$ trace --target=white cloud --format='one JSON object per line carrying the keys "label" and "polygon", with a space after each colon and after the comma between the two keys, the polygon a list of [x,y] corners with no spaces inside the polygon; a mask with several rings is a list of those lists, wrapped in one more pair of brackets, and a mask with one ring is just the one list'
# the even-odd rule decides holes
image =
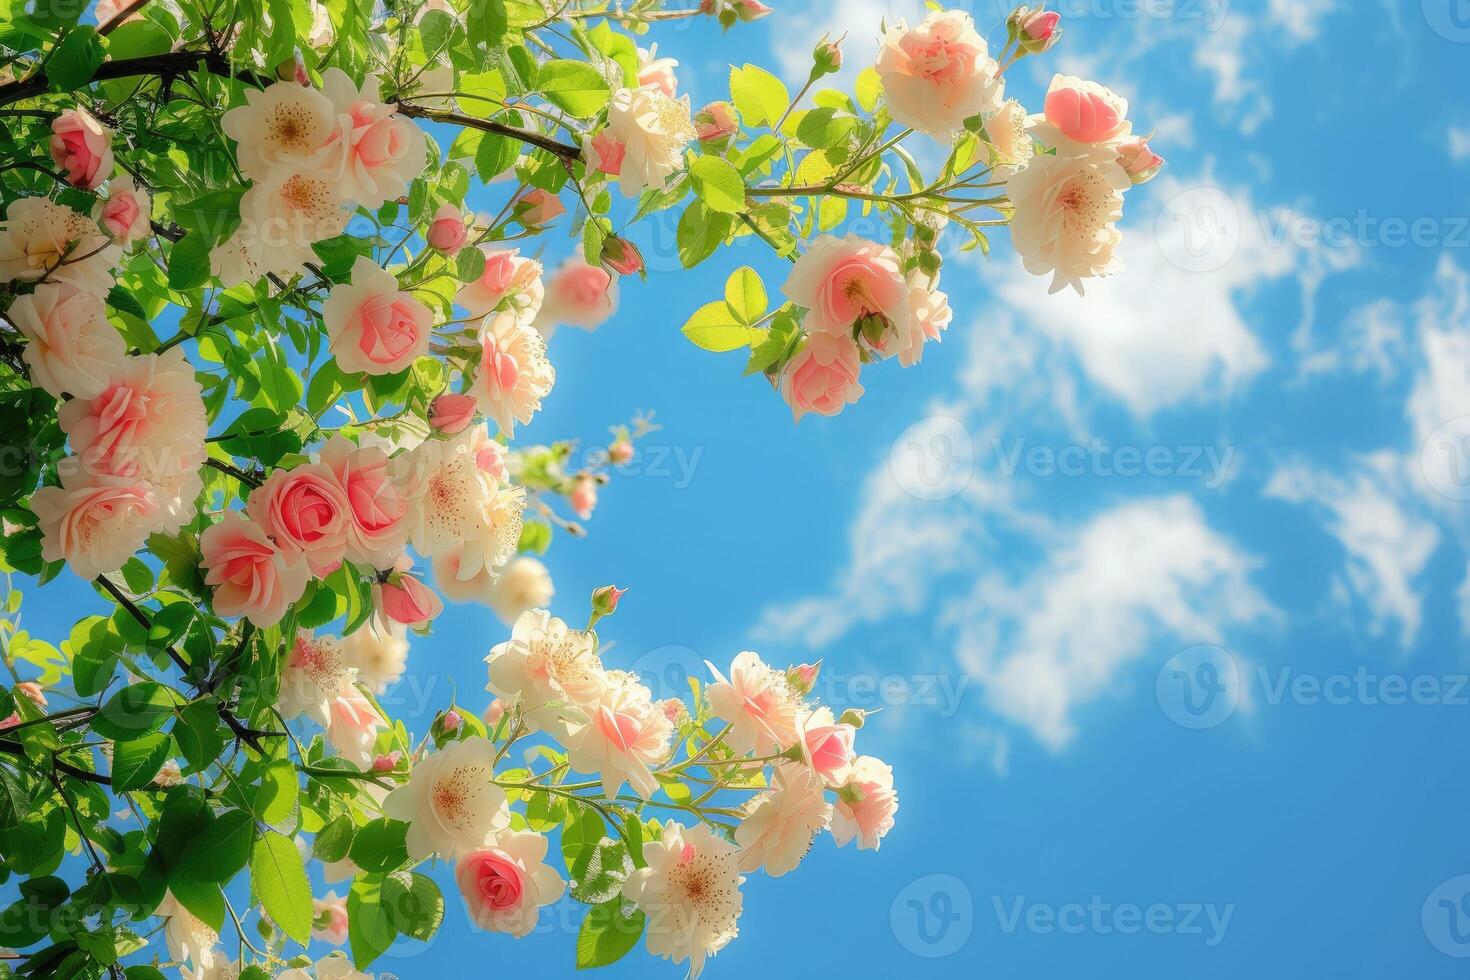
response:
{"label": "white cloud", "polygon": [[1263,492],[1267,496],[1313,507],[1321,513],[1327,528],[1346,551],[1345,584],[1370,612],[1369,631],[1380,636],[1392,622],[1399,624],[1399,642],[1405,649],[1413,645],[1422,622],[1423,595],[1416,583],[1441,539],[1435,525],[1416,511],[1403,483],[1403,459],[1391,453],[1383,452],[1361,459],[1351,473],[1341,476],[1318,471],[1301,464],[1285,465],[1274,474]]}
{"label": "white cloud", "polygon": [[1416,325],[1422,360],[1406,409],[1413,436],[1412,458],[1419,487],[1427,499],[1455,520],[1462,532],[1470,532],[1470,524],[1466,523],[1465,495],[1457,492],[1470,483],[1470,402],[1470,276],[1446,256],[1441,256],[1436,273],[1434,290],[1416,305]]}
{"label": "white cloud", "polygon": [[1320,21],[1336,8],[1336,0],[1270,0],[1268,11],[1269,20],[1286,31],[1294,41],[1303,42],[1315,39],[1319,33]]}
{"label": "white cloud", "polygon": [[1448,151],[1452,160],[1457,163],[1463,163],[1470,160],[1470,126],[1452,126],[1447,129]]}
{"label": "white cloud", "polygon": [[992,576],[981,580],[963,603],[955,605],[948,618],[957,630],[956,655],[962,665],[984,686],[988,706],[999,715],[1029,729],[1045,746],[1059,751],[1077,734],[1077,710],[1118,691],[1133,664],[1158,651],[1161,641],[1189,644],[1222,642],[1229,628],[1269,616],[1272,608],[1248,581],[1256,561],[1209,527],[1197,505],[1184,495],[1128,502],[1102,513],[1060,540],[1045,560],[1020,583],[1012,586]]}
{"label": "white cloud", "polygon": [[1208,182],[1162,178],[1131,197],[1128,204],[1145,207],[1141,221],[1129,220],[1122,253],[1127,269],[1117,277],[1089,282],[1085,299],[1069,293],[1048,295],[1045,280],[1027,275],[1015,265],[1002,266],[997,288],[1002,298],[1042,334],[1074,352],[1084,372],[1141,418],[1176,404],[1220,399],[1241,387],[1269,364],[1268,356],[1239,305],[1242,298],[1263,284],[1290,275],[1298,267],[1298,252],[1291,244],[1274,241],[1251,199],[1241,192],[1233,195]]}
{"label": "white cloud", "polygon": [[[1303,378],[1345,371],[1373,376],[1382,382],[1396,377],[1400,365],[1407,361],[1409,336],[1400,305],[1388,299],[1378,299],[1351,312],[1344,322],[1340,338],[1331,346],[1303,351],[1298,373]],[[1307,342],[1304,346],[1310,347],[1310,335],[1298,335]]]}

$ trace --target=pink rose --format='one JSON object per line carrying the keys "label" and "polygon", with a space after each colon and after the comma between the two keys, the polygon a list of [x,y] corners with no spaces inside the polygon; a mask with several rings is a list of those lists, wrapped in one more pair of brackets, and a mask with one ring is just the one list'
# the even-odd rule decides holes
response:
{"label": "pink rose", "polygon": [[1119,152],[1118,162],[1129,175],[1133,184],[1140,185],[1147,182],[1157,175],[1164,165],[1166,161],[1150,148],[1148,138],[1137,138],[1121,145]]}
{"label": "pink rose", "polygon": [[356,446],[343,436],[331,437],[320,453],[320,462],[331,474],[346,504],[346,556],[355,561],[379,567],[389,567],[402,551],[409,531],[407,519],[409,502],[390,474],[390,461],[385,452],[377,446]]}
{"label": "pink rose", "polygon": [[695,116],[695,122],[697,137],[700,142],[706,144],[724,144],[739,131],[739,123],[733,107],[729,102],[717,101],[704,106]]}
{"label": "pink rose", "polygon": [[443,601],[426,585],[414,576],[404,571],[395,571],[383,582],[374,586],[375,602],[381,619],[415,629],[423,629],[443,611]]}
{"label": "pink rose", "polygon": [[341,370],[348,373],[363,372],[372,375],[393,374],[406,369],[419,357],[427,354],[434,317],[429,308],[399,288],[396,277],[365,256],[359,256],[353,266],[351,283],[334,285],[323,307],[323,316],[333,353]]}
{"label": "pink rose", "polygon": [[891,115],[899,123],[947,141],[950,134],[964,127],[966,119],[999,109],[1003,87],[998,64],[989,56],[985,40],[976,32],[970,15],[959,10],[931,12],[917,27],[909,28],[901,23],[885,33],[875,65]]}
{"label": "pink rose", "polygon": [[1022,47],[1027,53],[1038,54],[1049,50],[1060,38],[1059,25],[1062,17],[1059,12],[1040,9],[1032,10],[1024,6],[1014,11],[1011,18],[1013,24],[1020,37]]}
{"label": "pink rose", "polygon": [[259,627],[269,627],[280,621],[290,604],[301,598],[309,577],[308,569],[300,555],[283,552],[272,542],[263,529],[236,511],[228,511],[200,536],[200,545],[206,584],[214,588],[214,608],[219,615],[229,617],[243,616]]}
{"label": "pink rose", "polygon": [[538,188],[527,192],[521,197],[514,210],[514,217],[526,228],[542,228],[557,217],[565,213],[566,209],[557,196],[543,189]]}
{"label": "pink rose", "polygon": [[590,330],[595,329],[614,314],[618,301],[617,285],[608,270],[590,265],[577,254],[563,263],[547,282],[545,300],[536,322],[538,327],[551,327],[559,324]]}
{"label": "pink rose", "polygon": [[68,394],[87,400],[100,395],[123,364],[127,348],[121,336],[108,320],[103,300],[94,294],[81,291],[66,283],[42,283],[32,293],[16,297],[8,312],[9,319],[28,340],[21,357],[29,367],[34,384],[57,397]]}
{"label": "pink rose", "polygon": [[505,447],[496,440],[489,438],[488,433],[475,451],[475,466],[492,481],[497,483],[506,479],[508,473]]}
{"label": "pink rose", "polygon": [[364,207],[377,208],[386,200],[405,194],[410,181],[422,172],[426,164],[427,138],[420,126],[396,112],[396,104],[379,102],[379,86],[375,76],[368,76],[360,89],[344,72],[334,67],[323,72],[322,94],[331,102],[336,126],[316,155],[317,166],[344,198],[355,200]]}
{"label": "pink rose", "polygon": [[859,756],[853,763],[848,777],[838,791],[832,814],[831,832],[838,847],[845,846],[849,841],[856,840],[858,849],[878,850],[881,840],[893,826],[899,805],[897,793],[893,787],[892,768],[873,756]]}
{"label": "pink rose", "polygon": [[808,723],[803,732],[803,752],[810,766],[831,786],[840,785],[847,777],[855,759],[854,744],[856,731],[852,725],[831,722],[831,712],[823,710],[814,719],[815,723]]}
{"label": "pink rose", "polygon": [[94,217],[100,226],[118,243],[125,246],[148,236],[151,232],[150,210],[151,206],[149,196],[135,186],[131,176],[125,175],[113,179],[110,183],[107,199],[99,202],[94,212]]}
{"label": "pink rose", "polygon": [[272,472],[261,486],[252,491],[246,505],[247,514],[284,551],[304,555],[313,575],[324,577],[341,564],[351,529],[350,507],[346,495],[332,470],[325,465],[308,463],[289,469],[278,469]]}
{"label": "pink rose", "polygon": [[584,140],[584,156],[587,167],[590,171],[603,173],[612,176],[620,176],[627,146],[609,134],[605,129]]}
{"label": "pink rose", "polygon": [[42,534],[42,558],[47,561],[63,560],[82,578],[91,579],[102,573],[116,571],[142,546],[149,533],[156,529],[161,508],[154,487],[137,478],[82,474],[78,477],[63,479],[62,486],[44,486],[31,496],[31,508],[37,516]]}
{"label": "pink rose", "polygon": [[856,401],[864,392],[858,381],[860,362],[856,344],[845,338],[823,333],[809,334],[805,345],[790,362],[781,376],[780,393],[792,409],[794,418],[798,421],[809,411],[829,417],[838,414],[845,405]]}
{"label": "pink rose", "polygon": [[529,316],[539,310],[543,299],[544,289],[541,279],[542,267],[540,261],[520,256],[519,250],[482,247],[486,258],[484,269],[476,280],[461,287],[455,297],[456,302],[475,316],[483,316],[494,310],[504,301],[519,313]]}
{"label": "pink rose", "polygon": [[329,702],[326,737],[338,754],[361,768],[369,765],[374,758],[373,749],[379,729],[385,727],[384,721],[369,699],[354,685],[344,679],[339,690]]}
{"label": "pink rose", "polygon": [[467,428],[474,420],[476,413],[476,401],[473,395],[450,393],[444,393],[434,398],[429,405],[429,422],[435,430],[447,435],[455,435]]}
{"label": "pink rose", "polygon": [[568,495],[569,503],[578,516],[584,520],[590,518],[598,500],[598,485],[596,480],[588,476],[579,476],[574,480],[571,491]]}
{"label": "pink rose", "polygon": [[84,110],[68,108],[52,121],[51,157],[58,167],[64,171],[72,184],[82,189],[95,190],[111,175],[114,162],[111,140],[112,132]]}
{"label": "pink rose", "polygon": [[377,755],[372,762],[372,771],[380,773],[391,772],[397,768],[402,760],[402,752],[396,750],[391,752]]}
{"label": "pink rose", "polygon": [[468,231],[461,213],[453,205],[445,204],[438,209],[428,230],[426,240],[430,247],[453,256],[457,255],[467,239]]}
{"label": "pink rose", "polygon": [[[1044,121],[1067,141],[1090,145],[1109,142],[1126,135],[1132,129],[1126,118],[1128,102],[1100,84],[1071,76],[1057,74],[1052,80],[1044,104]],[[1037,133],[1046,141],[1048,133]]]}
{"label": "pink rose", "polygon": [[860,318],[882,317],[893,330],[899,332],[900,348],[905,347],[912,320],[908,284],[903,275],[899,258],[892,248],[851,235],[841,238],[824,234],[818,237],[792,267],[781,291],[796,304],[808,310],[803,326],[809,331],[850,337]]}
{"label": "pink rose", "polygon": [[498,834],[484,846],[465,855],[456,866],[455,879],[466,902],[470,917],[479,927],[523,937],[534,928],[540,907],[556,901],[563,893],[565,884],[554,871],[543,862],[547,851],[547,839],[534,831],[506,831]]}

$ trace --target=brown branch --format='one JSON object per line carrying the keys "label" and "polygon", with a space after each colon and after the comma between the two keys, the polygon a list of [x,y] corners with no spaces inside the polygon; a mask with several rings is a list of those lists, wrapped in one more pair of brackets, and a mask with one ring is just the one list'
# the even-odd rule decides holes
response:
{"label": "brown branch", "polygon": [[[262,88],[273,80],[247,69],[235,69],[224,56],[212,51],[184,51],[103,62],[86,84],[116,79],[148,75],[172,79],[202,68],[220,77],[232,78]],[[0,86],[0,107],[46,94],[50,88],[50,81],[44,71],[38,71],[23,79]]]}
{"label": "brown branch", "polygon": [[409,102],[399,101],[397,110],[405,116],[452,124],[512,138],[547,151],[565,160],[576,160],[581,158],[581,149],[571,144],[561,142],[538,132],[521,129],[504,124],[451,111],[429,108]]}

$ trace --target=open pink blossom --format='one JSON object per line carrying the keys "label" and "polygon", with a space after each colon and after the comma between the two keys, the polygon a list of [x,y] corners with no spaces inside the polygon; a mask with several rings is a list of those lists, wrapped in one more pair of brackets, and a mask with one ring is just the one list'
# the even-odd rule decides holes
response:
{"label": "open pink blossom", "polygon": [[454,205],[444,204],[436,212],[426,235],[427,244],[432,248],[446,253],[451,256],[456,256],[468,238],[468,230],[462,214]]}
{"label": "open pink blossom", "polygon": [[910,28],[901,22],[885,32],[875,66],[891,113],[896,122],[945,140],[954,132],[964,128],[966,119],[998,109],[1004,89],[998,64],[989,56],[986,42],[976,31],[970,14],[959,10],[931,12],[917,27]]}
{"label": "open pink blossom", "polygon": [[847,779],[856,756],[853,748],[856,732],[854,726],[834,721],[832,710],[820,706],[805,717],[801,725],[801,744],[806,762],[830,786],[840,785]]}
{"label": "open pink blossom", "polygon": [[109,183],[107,198],[98,202],[93,214],[100,227],[118,243],[125,246],[151,235],[151,200],[147,193],[137,188],[130,175],[122,175],[112,179]]}
{"label": "open pink blossom", "polygon": [[378,731],[387,725],[372,703],[353,682],[350,675],[344,678],[328,705],[327,740],[341,757],[364,769],[372,763]]}
{"label": "open pink blossom", "polygon": [[551,390],[555,381],[555,370],[547,358],[545,340],[536,330],[520,321],[513,313],[506,311],[487,318],[482,328],[480,364],[472,385],[472,390],[482,411],[492,419],[507,437],[513,436],[516,423],[527,424],[540,408],[542,400]]}
{"label": "open pink blossom", "polygon": [[481,928],[509,934],[518,938],[529,934],[537,922],[539,908],[557,901],[565,891],[565,883],[545,861],[548,848],[547,837],[536,832],[506,830],[496,835],[486,846],[470,852],[459,860],[455,873],[456,881],[465,899],[470,917]]}
{"label": "open pink blossom", "polygon": [[568,495],[568,500],[573,510],[581,519],[585,520],[590,518],[596,506],[598,498],[598,483],[593,477],[583,475],[576,478]]}
{"label": "open pink blossom", "polygon": [[744,815],[735,833],[736,842],[741,846],[740,871],[749,872],[762,868],[772,877],[780,877],[795,869],[809,850],[816,834],[829,823],[833,807],[826,801],[823,780],[817,773],[796,763],[782,763],[774,769],[771,789],[750,799],[744,807]]}
{"label": "open pink blossom", "polygon": [[892,829],[898,807],[898,796],[893,785],[892,768],[873,756],[858,756],[847,779],[838,790],[838,798],[833,810],[831,831],[838,846],[845,846],[849,841],[856,840],[858,849],[878,850],[882,838]]}
{"label": "open pink blossom", "polygon": [[876,317],[886,321],[889,329],[905,337],[912,328],[908,286],[898,255],[889,247],[850,234],[843,237],[823,235],[813,240],[805,253],[794,263],[781,291],[797,305],[809,310],[802,323],[807,331],[849,336],[860,319]]}
{"label": "open pink blossom", "polygon": [[606,269],[588,264],[579,254],[566,260],[547,280],[545,300],[534,324],[546,334],[559,324],[593,331],[613,315],[618,305],[618,287],[615,279]]}
{"label": "open pink blossom", "polygon": [[916,274],[910,277],[910,305],[916,329],[910,331],[908,347],[894,351],[905,368],[920,362],[924,344],[929,340],[938,341],[949,326],[953,316],[946,293],[936,288],[921,275]]}
{"label": "open pink blossom", "polygon": [[351,283],[334,285],[321,310],[331,349],[341,370],[348,373],[363,372],[372,375],[392,374],[405,370],[418,358],[428,353],[434,317],[430,309],[407,292],[399,289],[397,278],[366,256],[359,256],[353,264]]}
{"label": "open pink blossom", "polygon": [[826,333],[810,334],[804,345],[785,368],[779,383],[780,394],[792,409],[794,420],[799,421],[808,412],[830,417],[837,414],[847,405],[856,401],[865,392],[858,379],[861,365],[856,345],[852,340]]}
{"label": "open pink blossom", "polygon": [[482,247],[486,258],[484,269],[478,278],[460,288],[455,297],[455,301],[475,316],[483,316],[501,307],[514,311],[522,319],[528,321],[534,317],[541,307],[544,291],[541,279],[542,267],[540,262],[520,255],[518,250]]}
{"label": "open pink blossom", "polygon": [[70,183],[85,190],[95,190],[111,175],[114,159],[111,144],[112,132],[83,109],[68,109],[61,112],[51,123],[52,134],[50,150],[53,161],[66,175]]}
{"label": "open pink blossom", "polygon": [[259,526],[236,511],[228,511],[200,536],[200,545],[206,584],[214,588],[214,609],[219,615],[227,617],[243,616],[259,627],[269,627],[280,621],[289,606],[301,597],[310,575],[301,555],[280,550]]}
{"label": "open pink blossom", "polygon": [[47,280],[68,283],[84,291],[104,297],[115,283],[114,270],[122,257],[121,247],[107,237],[92,219],[46,197],[31,196],[15,199],[7,206],[4,221],[0,223],[0,282]]}
{"label": "open pink blossom", "polygon": [[644,841],[642,866],[631,873],[623,884],[622,895],[645,912],[653,926],[644,931],[648,953],[679,963],[688,962],[688,978],[698,980],[707,959],[722,950],[738,933],[738,921],[743,909],[737,847],[702,824],[687,828],[671,820],[662,825],[659,839]]}
{"label": "open pink blossom", "polygon": [[332,475],[346,505],[346,558],[378,568],[388,568],[402,551],[409,533],[407,518],[409,503],[391,473],[390,459],[382,449],[375,445],[357,446],[343,436],[335,435],[323,446],[319,456],[320,464]]}
{"label": "open pink blossom", "polygon": [[108,320],[103,299],[67,284],[42,283],[32,293],[16,297],[8,310],[8,318],[27,339],[21,356],[30,369],[33,383],[57,397],[67,394],[82,398],[92,398],[102,393],[123,363],[127,348],[121,336]]}
{"label": "open pink blossom", "polygon": [[90,580],[100,574],[117,570],[143,545],[149,533],[157,527],[160,506],[154,487],[139,478],[80,474],[64,480],[62,486],[46,486],[35,491],[31,498],[31,508],[37,515],[42,533],[42,557],[47,561],[65,560],[77,575]]}
{"label": "open pink blossom", "polygon": [[332,134],[336,120],[332,100],[314,88],[298,84],[293,80],[273,83],[262,90],[247,86],[244,91],[245,103],[226,110],[220,121],[223,132],[235,142],[237,162],[244,175],[254,180],[262,180],[273,172],[308,167]]}
{"label": "open pink blossom", "polygon": [[335,127],[318,154],[318,165],[336,184],[340,195],[369,208],[378,208],[384,201],[406,194],[409,182],[423,171],[427,160],[427,146],[425,134],[413,121],[397,113],[395,104],[380,102],[378,78],[369,74],[360,88],[340,69],[333,67],[323,73],[322,92],[330,102],[335,116]]}
{"label": "open pink blossom", "polygon": [[252,492],[247,503],[247,513],[283,550],[303,555],[314,576],[325,576],[338,566],[344,557],[351,528],[350,510],[345,492],[331,469],[321,463],[307,463],[288,469],[273,470],[263,484]]}
{"label": "open pink blossom", "polygon": [[482,736],[473,736],[450,743],[415,764],[408,782],[389,793],[381,806],[386,816],[409,823],[405,843],[409,856],[417,862],[436,852],[445,859],[466,855],[480,848],[510,825],[510,813],[505,792],[493,782],[496,759],[496,747]]}
{"label": "open pink blossom", "polygon": [[769,666],[754,652],[746,651],[733,658],[728,678],[706,660],[706,665],[716,679],[706,690],[712,713],[732,726],[726,742],[735,752],[768,755],[790,748],[798,742],[797,715],[800,699],[790,687],[784,673]]}
{"label": "open pink blossom", "polygon": [[571,723],[564,742],[570,766],[578,772],[599,774],[605,797],[613,800],[626,782],[643,799],[649,799],[659,786],[652,768],[667,760],[674,728],[660,706],[654,702],[648,689],[631,676],[611,673],[594,700],[580,707],[586,720]]}

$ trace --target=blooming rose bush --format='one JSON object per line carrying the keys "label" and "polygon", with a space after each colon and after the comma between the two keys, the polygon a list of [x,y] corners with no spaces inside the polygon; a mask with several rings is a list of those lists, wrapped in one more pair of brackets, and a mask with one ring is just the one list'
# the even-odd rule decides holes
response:
{"label": "blooming rose bush", "polygon": [[[517,439],[558,390],[548,336],[556,327],[605,328],[630,277],[646,275],[638,219],[679,207],[678,258],[693,267],[740,237],[756,236],[792,263],[772,310],[761,274],[742,266],[684,332],[713,351],[743,348],[795,414],[833,415],[863,394],[862,368],[882,358],[913,366],[953,320],[940,280],[940,236],[956,231],[983,247],[987,228],[1009,223],[1026,267],[1063,285],[1115,271],[1121,195],[1163,165],[1110,90],[1060,75],[1033,116],[1005,92],[1005,69],[1057,42],[1056,14],[1019,8],[996,52],[959,11],[889,27],[853,94],[815,86],[841,66],[840,47],[824,40],[795,99],[775,76],[749,65],[732,70],[729,97],[693,110],[669,51],[634,39],[664,19],[709,17],[727,28],[773,13],[757,0],[710,0],[684,10],[637,3],[302,0],[122,0],[92,6],[15,4],[0,12],[6,140],[0,151],[0,407],[3,568],[12,584],[0,622],[0,858],[20,897],[0,914],[0,941],[28,976],[327,978],[362,977],[395,941],[430,941],[446,913],[515,938],[532,932],[554,902],[581,904],[576,965],[609,964],[639,946],[696,974],[738,934],[746,876],[793,874],[815,842],[877,850],[900,808],[893,772],[861,734],[864,713],[816,699],[817,665],[777,665],[750,651],[708,665],[683,698],[659,697],[600,637],[624,590],[598,588],[582,621],[542,559],[594,521],[601,490],[656,426],[648,415],[614,426],[604,447]],[[446,603],[482,603],[505,625],[483,642],[488,655],[427,718],[393,719],[378,700],[414,670],[414,637],[432,630]],[[59,575],[90,584],[98,599],[72,627],[20,622],[19,579],[44,587]],[[891,221],[891,241],[866,241],[843,228],[853,205]],[[901,145],[916,133],[942,147],[940,174],[925,180]],[[544,265],[538,235],[572,235],[576,253]]]}

